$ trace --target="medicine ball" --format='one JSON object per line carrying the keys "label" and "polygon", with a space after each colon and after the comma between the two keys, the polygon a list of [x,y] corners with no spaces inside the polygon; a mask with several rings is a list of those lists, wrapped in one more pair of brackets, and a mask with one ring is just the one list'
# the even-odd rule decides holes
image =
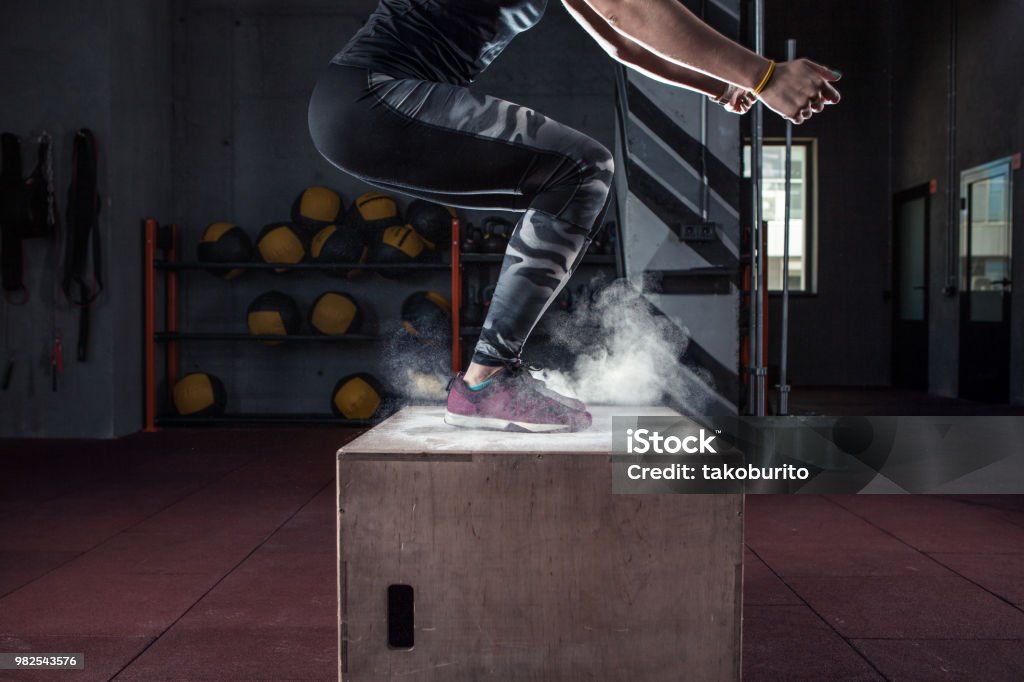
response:
{"label": "medicine ball", "polygon": [[[204,231],[197,246],[197,258],[200,262],[219,263],[238,263],[247,262],[252,259],[253,246],[250,237],[237,225],[226,222],[215,222],[208,225]],[[237,268],[211,268],[207,271],[221,277],[226,280],[232,280],[241,274],[244,270]]]}
{"label": "medicine ball", "polygon": [[325,226],[338,222],[343,212],[343,204],[340,195],[332,190],[324,187],[314,186],[304,190],[293,202],[291,214],[293,223],[308,236]]}
{"label": "medicine ball", "polygon": [[[306,249],[304,241],[292,225],[285,223],[271,223],[262,230],[257,240],[257,251],[262,261],[268,263],[277,263],[294,264],[302,262],[306,256]],[[276,268],[275,272],[285,272],[288,268]]]}
{"label": "medicine ball", "polygon": [[425,242],[419,234],[409,225],[393,225],[382,231],[371,258],[374,262],[394,264],[403,264],[412,262],[421,256],[426,248]]}
{"label": "medicine ball", "polygon": [[[289,296],[278,291],[269,291],[262,294],[252,301],[248,308],[247,317],[247,324],[250,334],[258,336],[285,336],[295,334],[301,329],[301,312],[295,301]],[[277,345],[279,341],[265,341],[270,345]]]}
{"label": "medicine ball", "polygon": [[[311,242],[310,252],[313,259],[320,263],[365,263],[368,258],[369,251],[359,235],[353,228],[344,225],[340,227],[332,224],[325,227],[316,233]],[[358,274],[360,270],[348,270],[348,276],[353,276]],[[335,272],[340,276],[344,276],[346,272]]]}
{"label": "medicine ball", "polygon": [[430,344],[438,344],[447,342],[451,334],[451,306],[446,297],[435,291],[415,292],[404,300],[401,310],[403,327],[408,333],[419,341]]}
{"label": "medicine ball", "polygon": [[377,242],[379,232],[385,228],[402,222],[398,207],[394,199],[389,195],[382,192],[372,191],[363,194],[356,198],[353,204],[346,213],[344,221],[345,225],[355,230],[362,238],[364,243],[373,244]]}
{"label": "medicine ball", "polygon": [[178,414],[182,416],[193,416],[197,417],[216,416],[224,413],[226,401],[226,392],[221,381],[214,376],[209,374],[196,372],[188,374],[178,380],[173,389],[173,403]]}
{"label": "medicine ball", "polygon": [[450,246],[452,219],[458,216],[453,208],[418,199],[410,203],[405,214],[405,222],[411,226],[428,243],[428,248],[434,250],[445,250]]}
{"label": "medicine ball", "polygon": [[377,412],[384,398],[384,393],[380,385],[372,375],[365,373],[357,373],[345,377],[336,384],[332,395],[331,406],[334,413],[339,416],[349,419],[367,420],[372,418]]}
{"label": "medicine ball", "polygon": [[360,313],[358,305],[352,297],[342,292],[331,291],[323,294],[314,302],[310,315],[311,326],[318,332],[325,335],[342,335],[357,330],[360,319]]}

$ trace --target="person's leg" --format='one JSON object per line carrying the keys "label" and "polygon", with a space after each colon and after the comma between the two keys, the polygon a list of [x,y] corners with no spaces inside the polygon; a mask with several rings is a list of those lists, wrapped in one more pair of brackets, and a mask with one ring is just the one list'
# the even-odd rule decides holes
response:
{"label": "person's leg", "polygon": [[317,147],[332,163],[372,184],[456,206],[525,210],[510,240],[488,316],[465,378],[468,384],[479,383],[497,369],[516,364],[526,338],[580,261],[599,223],[609,195],[612,172],[612,155],[597,142],[528,108],[450,85],[375,75],[349,67],[333,67],[317,86],[310,105],[310,129]]}
{"label": "person's leg", "polygon": [[529,108],[450,85],[370,74],[358,68],[332,66],[314,93],[310,109],[310,127],[319,150],[333,163],[369,182],[415,196],[462,207],[525,210],[511,238],[484,332],[473,361],[496,366],[515,360],[532,328],[572,269],[598,225],[609,194],[613,168],[611,154],[598,142]]}

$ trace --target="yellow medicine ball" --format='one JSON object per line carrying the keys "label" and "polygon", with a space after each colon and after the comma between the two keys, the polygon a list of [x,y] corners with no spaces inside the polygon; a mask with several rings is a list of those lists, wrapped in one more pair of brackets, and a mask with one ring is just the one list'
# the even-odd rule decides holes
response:
{"label": "yellow medicine ball", "polygon": [[200,417],[207,416],[216,416],[224,413],[226,401],[226,392],[221,381],[212,375],[205,373],[190,373],[181,378],[174,386],[172,394],[174,406],[179,415]]}
{"label": "yellow medicine ball", "polygon": [[387,228],[381,233],[381,237],[376,250],[374,260],[378,262],[391,263],[403,263],[418,259],[427,247],[422,237],[409,225],[396,225]]}
{"label": "yellow medicine ball", "polygon": [[332,397],[332,409],[335,414],[348,419],[359,420],[368,420],[373,418],[383,402],[384,394],[379,384],[372,375],[365,373],[358,373],[343,378],[336,384]]}
{"label": "yellow medicine ball", "polygon": [[[296,302],[290,296],[278,291],[269,291],[262,294],[252,301],[247,311],[247,325],[251,335],[258,336],[281,336],[294,335],[300,331],[302,317],[301,312]],[[277,345],[280,341],[264,340],[269,345]]]}
{"label": "yellow medicine ball", "polygon": [[[262,261],[268,263],[277,263],[294,264],[302,262],[306,256],[306,250],[304,241],[291,225],[286,223],[272,223],[262,230],[257,241],[257,251]],[[277,268],[275,272],[285,272],[287,268]]]}
{"label": "yellow medicine ball", "polygon": [[383,192],[371,191],[357,197],[345,215],[344,225],[356,231],[366,244],[375,244],[378,240],[380,231],[389,226],[402,223],[397,204],[391,196]]}
{"label": "yellow medicine ball", "polygon": [[336,222],[342,214],[343,208],[341,196],[333,190],[318,186],[306,188],[296,199],[292,208],[292,221],[298,225],[315,229]]}
{"label": "yellow medicine ball", "polygon": [[359,307],[352,297],[342,292],[331,291],[323,294],[314,302],[310,315],[310,324],[317,332],[327,335],[343,335],[356,330],[360,316]]}

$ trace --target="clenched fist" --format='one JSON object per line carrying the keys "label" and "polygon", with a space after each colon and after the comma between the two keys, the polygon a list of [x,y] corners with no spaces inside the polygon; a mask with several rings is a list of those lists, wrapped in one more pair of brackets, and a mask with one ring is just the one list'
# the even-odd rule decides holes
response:
{"label": "clenched fist", "polygon": [[809,119],[813,114],[821,112],[825,106],[838,103],[840,99],[840,92],[832,85],[842,77],[839,72],[809,60],[801,58],[793,61],[778,64],[768,84],[760,94],[760,98],[764,104],[784,118],[796,124],[800,124]]}

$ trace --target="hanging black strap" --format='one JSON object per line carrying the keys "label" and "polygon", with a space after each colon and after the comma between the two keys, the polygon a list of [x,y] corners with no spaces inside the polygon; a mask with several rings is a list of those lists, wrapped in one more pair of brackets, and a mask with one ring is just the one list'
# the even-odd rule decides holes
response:
{"label": "hanging black strap", "polygon": [[[76,134],[73,148],[72,179],[69,191],[67,213],[67,236],[62,287],[66,296],[74,303],[81,306],[80,313],[78,345],[78,360],[85,361],[87,352],[89,333],[89,306],[103,289],[103,279],[100,236],[98,228],[98,217],[100,209],[100,199],[97,188],[97,150],[94,136],[89,129],[81,129]],[[90,245],[92,253],[92,272],[87,274]]]}
{"label": "hanging black strap", "polygon": [[2,270],[2,286],[6,295],[24,290],[22,245],[25,208],[21,153],[19,139],[11,133],[3,133],[0,148],[2,159],[0,163],[0,270]]}
{"label": "hanging black strap", "polygon": [[39,136],[37,154],[37,164],[25,182],[25,221],[23,235],[23,239],[50,238],[56,233],[57,213],[54,188],[51,147],[51,136],[44,132]]}

